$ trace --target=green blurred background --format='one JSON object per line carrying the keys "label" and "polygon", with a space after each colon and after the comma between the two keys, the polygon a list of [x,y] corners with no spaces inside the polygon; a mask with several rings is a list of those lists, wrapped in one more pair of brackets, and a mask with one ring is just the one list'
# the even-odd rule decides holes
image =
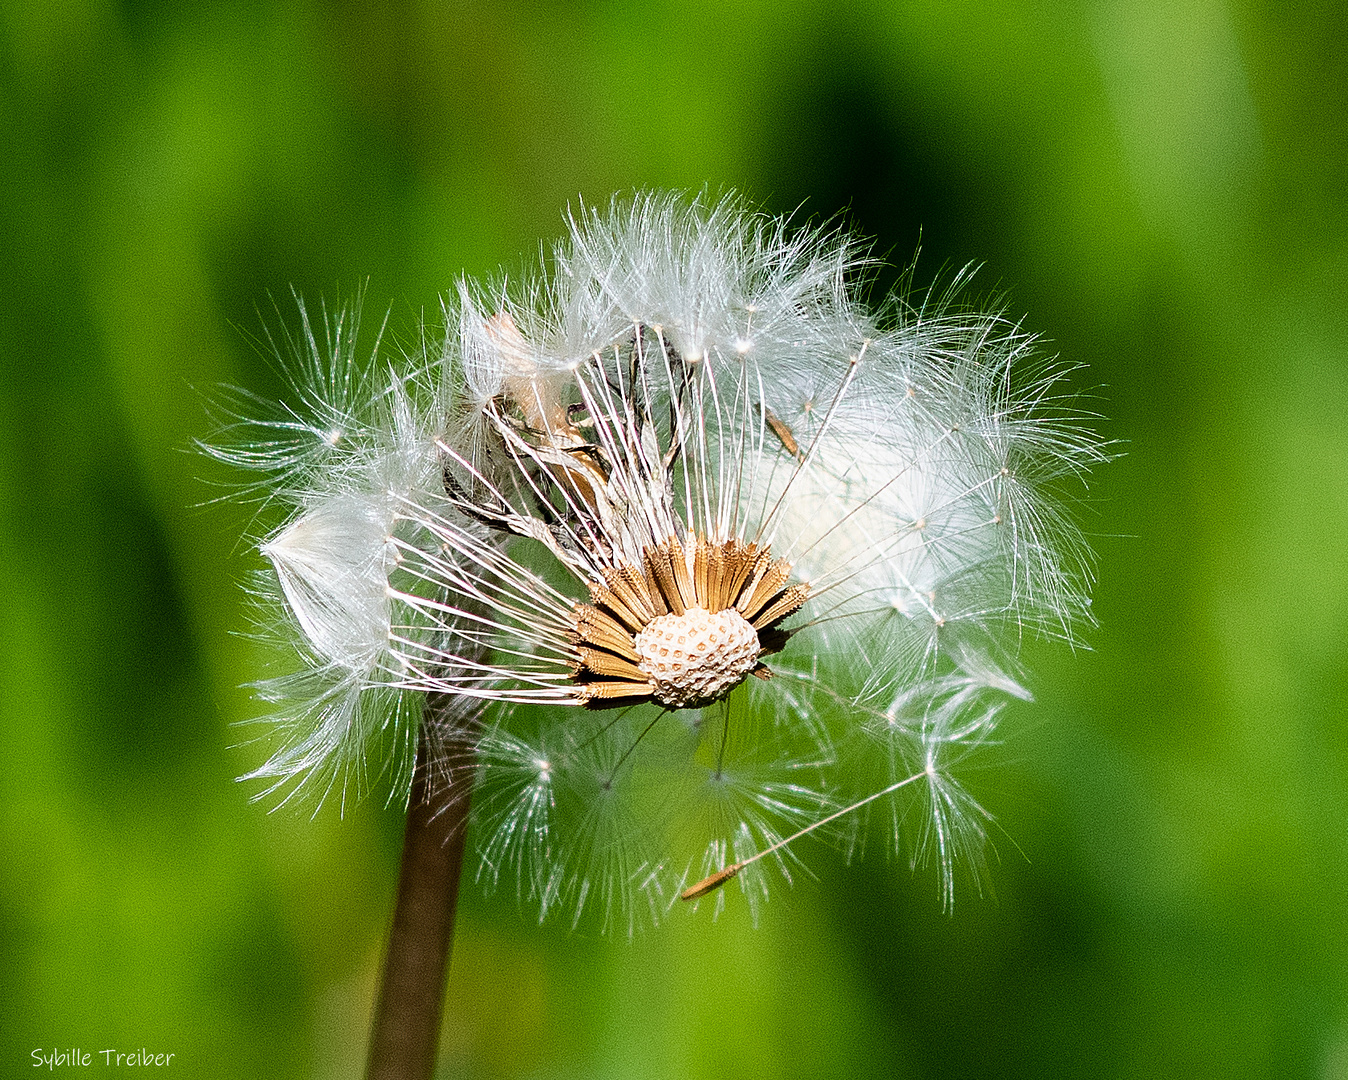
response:
{"label": "green blurred background", "polygon": [[367,311],[408,332],[458,275],[520,265],[560,228],[564,206],[641,186],[738,188],[769,208],[847,217],[900,264],[922,243],[919,284],[966,262],[1064,357],[1091,365],[1073,378],[1127,455],[1097,473],[1083,521],[1100,556],[1093,652],[1027,646],[1038,702],[1011,710],[1000,757],[968,778],[1001,823],[992,899],[966,889],[947,918],[932,873],[872,857],[851,866],[817,844],[800,849],[818,878],[776,891],[756,929],[735,897],[719,922],[683,911],[631,944],[535,923],[511,898],[465,890],[442,1045],[443,1077],[1348,1077],[1348,6],[1217,0],[829,2],[354,3],[349,0],[233,0],[203,5],[62,0],[3,5],[0,63],[0,1075],[31,1075],[34,1047],[171,1051],[177,1076],[356,1078],[396,873],[400,815],[374,799],[346,813],[265,813],[233,779],[261,760],[236,723],[259,710],[240,685],[260,672],[240,582],[258,561],[239,541],[247,509],[199,506],[222,474],[189,449],[209,429],[202,392],[225,381],[276,395],[279,380],[252,344],[272,296],[345,297],[368,281]]}

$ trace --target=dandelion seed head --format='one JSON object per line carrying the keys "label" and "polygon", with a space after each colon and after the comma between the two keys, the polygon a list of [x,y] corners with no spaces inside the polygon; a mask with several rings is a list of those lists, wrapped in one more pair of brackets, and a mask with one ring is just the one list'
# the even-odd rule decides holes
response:
{"label": "dandelion seed head", "polygon": [[[893,846],[936,863],[947,902],[957,862],[979,869],[988,818],[953,776],[966,755],[989,740],[1002,698],[1023,696],[1014,645],[1027,629],[1070,638],[1088,615],[1089,554],[1055,493],[1105,455],[1059,392],[1062,370],[1036,359],[1032,338],[999,315],[966,310],[951,295],[897,301],[877,316],[857,299],[872,264],[867,248],[838,227],[773,219],[736,199],[643,194],[604,208],[581,207],[542,271],[483,286],[464,281],[446,302],[444,339],[404,358],[358,358],[350,315],[328,316],[318,334],[301,307],[297,399],[272,422],[239,421],[242,444],[210,449],[218,458],[264,471],[263,498],[286,506],[289,518],[261,541],[303,667],[263,691],[278,703],[283,747],[254,775],[319,793],[387,770],[398,797],[419,722],[472,771],[477,877],[488,890],[507,882],[541,917],[563,912],[623,932],[660,918],[681,893],[700,896],[733,879],[756,914],[773,875],[790,878],[801,831],[855,844],[861,819],[886,807]],[[393,766],[370,769],[371,746],[390,743]]]}

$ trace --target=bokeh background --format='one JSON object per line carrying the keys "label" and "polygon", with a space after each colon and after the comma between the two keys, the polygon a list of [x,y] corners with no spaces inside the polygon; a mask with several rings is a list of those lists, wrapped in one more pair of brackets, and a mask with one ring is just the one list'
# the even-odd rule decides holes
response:
{"label": "bokeh background", "polygon": [[235,724],[259,711],[241,685],[260,671],[240,582],[258,561],[239,541],[249,511],[210,500],[221,474],[190,447],[210,430],[202,395],[222,382],[281,392],[254,338],[294,290],[331,301],[367,286],[367,312],[407,334],[459,275],[521,265],[561,229],[563,208],[642,186],[736,188],[773,210],[846,217],[900,265],[921,245],[918,285],[966,263],[1063,357],[1090,365],[1073,379],[1125,456],[1097,473],[1082,518],[1100,558],[1091,652],[1027,644],[1037,702],[1011,710],[999,757],[966,778],[1001,821],[991,898],[966,890],[943,915],[933,874],[873,857],[849,866],[817,844],[800,849],[817,877],[776,892],[755,929],[735,896],[722,919],[683,912],[631,943],[535,922],[511,897],[465,889],[442,1044],[442,1077],[1348,1077],[1348,7],[1266,0],[1015,0],[477,3],[232,0],[207,4],[12,1],[0,8],[0,1024],[0,1075],[31,1075],[35,1047],[172,1051],[176,1076],[357,1078],[395,879],[401,815],[376,798],[346,811],[267,814],[234,779],[263,755]]}

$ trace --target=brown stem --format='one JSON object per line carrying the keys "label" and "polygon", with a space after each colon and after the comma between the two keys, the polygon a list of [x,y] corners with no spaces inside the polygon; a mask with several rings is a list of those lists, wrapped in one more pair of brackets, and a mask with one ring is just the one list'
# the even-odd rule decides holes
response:
{"label": "brown stem", "polygon": [[[397,899],[378,1000],[375,1009],[366,1076],[368,1080],[431,1080],[434,1070],[464,850],[472,780],[471,760],[462,753],[438,751],[427,730],[433,705],[428,703],[428,714],[419,738],[414,778],[406,821]],[[460,763],[451,768],[443,764],[450,759]]]}

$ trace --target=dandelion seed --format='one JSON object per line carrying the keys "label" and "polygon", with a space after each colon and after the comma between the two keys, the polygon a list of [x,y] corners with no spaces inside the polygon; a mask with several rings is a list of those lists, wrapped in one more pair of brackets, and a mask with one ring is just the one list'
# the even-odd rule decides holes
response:
{"label": "dandelion seed", "polygon": [[[770,864],[789,877],[794,841],[886,804],[895,823],[926,806],[915,855],[936,858],[947,902],[956,861],[978,868],[986,819],[949,773],[965,751],[988,741],[1001,695],[1021,695],[1013,645],[1027,629],[1068,637],[1088,615],[1086,551],[1054,490],[1105,457],[1098,441],[1056,397],[1060,371],[1035,359],[1032,339],[997,315],[970,313],[950,299],[896,303],[881,320],[856,300],[869,256],[843,231],[789,224],[748,210],[738,201],[646,195],[579,215],[537,280],[487,289],[464,284],[447,306],[445,342],[393,363],[354,364],[345,319],[331,321],[331,372],[305,319],[305,405],[219,457],[272,471],[292,515],[263,542],[306,669],[265,689],[282,703],[287,742],[258,773],[295,792],[363,777],[371,743],[393,736],[394,760],[411,752],[421,694],[458,703],[423,719],[473,772],[477,877],[490,887],[508,879],[539,912],[596,909],[603,925],[629,928],[736,879],[756,905]],[[405,793],[406,761],[390,766],[396,796]]]}

